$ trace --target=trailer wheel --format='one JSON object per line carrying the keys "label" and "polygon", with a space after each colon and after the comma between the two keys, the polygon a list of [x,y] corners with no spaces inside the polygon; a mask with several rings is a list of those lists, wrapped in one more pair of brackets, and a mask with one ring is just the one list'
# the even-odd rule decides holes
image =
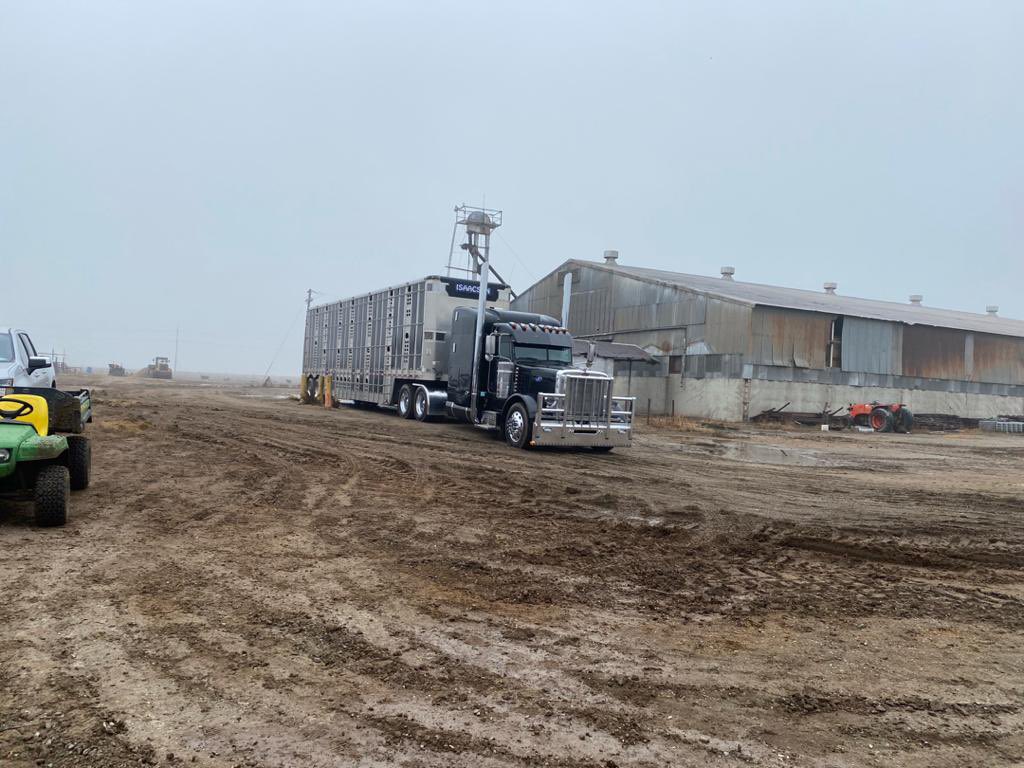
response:
{"label": "trailer wheel", "polygon": [[70,488],[74,491],[82,490],[88,487],[90,479],[91,459],[91,447],[89,439],[78,435],[69,435],[67,439],[68,445],[68,467],[70,475]]}
{"label": "trailer wheel", "polygon": [[42,468],[36,476],[34,499],[34,517],[37,525],[46,527],[61,526],[65,524],[67,519],[67,507],[70,494],[70,475],[67,467],[59,465],[49,465]]}
{"label": "trailer wheel", "polygon": [[871,413],[870,418],[870,425],[875,432],[891,432],[893,429],[894,421],[892,412],[888,409],[879,407],[874,409]]}
{"label": "trailer wheel", "polygon": [[512,447],[522,449],[528,447],[530,442],[532,427],[527,410],[522,403],[515,403],[506,414],[503,430],[506,442]]}
{"label": "trailer wheel", "polygon": [[419,421],[428,421],[430,416],[429,409],[429,398],[426,390],[422,387],[417,387],[415,393],[413,410],[415,419]]}
{"label": "trailer wheel", "polygon": [[413,390],[411,386],[407,384],[401,387],[398,399],[397,411],[399,416],[406,419],[411,419],[413,416]]}

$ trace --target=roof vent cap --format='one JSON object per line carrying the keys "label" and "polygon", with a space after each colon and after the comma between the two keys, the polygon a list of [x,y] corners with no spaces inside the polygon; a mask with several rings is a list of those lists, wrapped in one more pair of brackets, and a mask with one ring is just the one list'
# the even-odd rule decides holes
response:
{"label": "roof vent cap", "polygon": [[620,253],[616,250],[605,250],[603,254],[604,259],[606,264],[612,265],[616,264]]}
{"label": "roof vent cap", "polygon": [[909,300],[912,305],[921,305],[923,301],[923,295],[919,294],[913,294],[909,296]]}
{"label": "roof vent cap", "polygon": [[723,266],[720,270],[721,275],[722,279],[728,280],[732,280],[735,273],[735,268],[732,266]]}
{"label": "roof vent cap", "polygon": [[836,293],[837,283],[833,282],[826,282],[822,285],[826,294],[833,295]]}
{"label": "roof vent cap", "polygon": [[998,305],[987,305],[986,308],[986,314],[993,316],[997,316],[999,309]]}

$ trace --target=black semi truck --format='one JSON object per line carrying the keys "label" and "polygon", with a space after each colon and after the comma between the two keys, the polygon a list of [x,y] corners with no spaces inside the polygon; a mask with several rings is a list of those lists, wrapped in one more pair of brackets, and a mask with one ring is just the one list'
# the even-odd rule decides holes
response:
{"label": "black semi truck", "polygon": [[604,451],[630,445],[634,399],[613,396],[613,379],[606,374],[573,364],[572,337],[556,318],[508,310],[509,287],[500,283],[487,283],[485,302],[479,302],[481,282],[431,275],[423,279],[368,294],[310,308],[307,315],[303,363],[303,395],[310,399],[321,398],[394,408],[400,417],[422,420],[445,417],[500,431],[510,445],[520,448],[552,445],[586,447]]}

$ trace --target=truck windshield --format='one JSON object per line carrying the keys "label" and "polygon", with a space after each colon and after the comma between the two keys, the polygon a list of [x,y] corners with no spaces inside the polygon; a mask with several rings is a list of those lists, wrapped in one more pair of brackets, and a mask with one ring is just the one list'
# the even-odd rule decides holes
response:
{"label": "truck windshield", "polygon": [[532,345],[515,344],[514,348],[515,352],[515,360],[519,362],[535,362],[567,364],[571,364],[572,360],[571,349],[567,347],[551,347]]}
{"label": "truck windshield", "polygon": [[14,359],[14,350],[12,338],[9,333],[2,333],[0,336],[0,362],[12,362]]}

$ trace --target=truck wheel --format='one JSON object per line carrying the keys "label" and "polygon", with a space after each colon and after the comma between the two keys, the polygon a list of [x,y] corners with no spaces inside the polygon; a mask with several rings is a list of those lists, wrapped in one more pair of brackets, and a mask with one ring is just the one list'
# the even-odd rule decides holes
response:
{"label": "truck wheel", "polygon": [[49,465],[42,468],[36,477],[34,500],[34,517],[37,525],[48,527],[65,525],[67,518],[67,506],[70,493],[70,474],[66,467],[58,465]]}
{"label": "truck wheel", "polygon": [[888,409],[879,407],[874,409],[870,415],[870,425],[875,432],[891,432],[893,429],[894,421],[892,412]]}
{"label": "truck wheel", "polygon": [[409,385],[403,385],[400,390],[398,400],[397,411],[399,416],[410,420],[413,416],[413,388]]}
{"label": "truck wheel", "polygon": [[67,439],[68,445],[68,466],[70,477],[70,488],[74,491],[83,490],[88,487],[90,479],[91,459],[91,445],[89,439],[78,435],[68,435]]}
{"label": "truck wheel", "polygon": [[429,408],[429,399],[427,391],[421,387],[417,387],[414,400],[414,417],[419,421],[428,421],[430,417]]}
{"label": "truck wheel", "polygon": [[531,439],[532,426],[526,407],[521,403],[515,403],[510,409],[506,415],[503,430],[506,442],[512,447],[522,449],[528,447]]}

